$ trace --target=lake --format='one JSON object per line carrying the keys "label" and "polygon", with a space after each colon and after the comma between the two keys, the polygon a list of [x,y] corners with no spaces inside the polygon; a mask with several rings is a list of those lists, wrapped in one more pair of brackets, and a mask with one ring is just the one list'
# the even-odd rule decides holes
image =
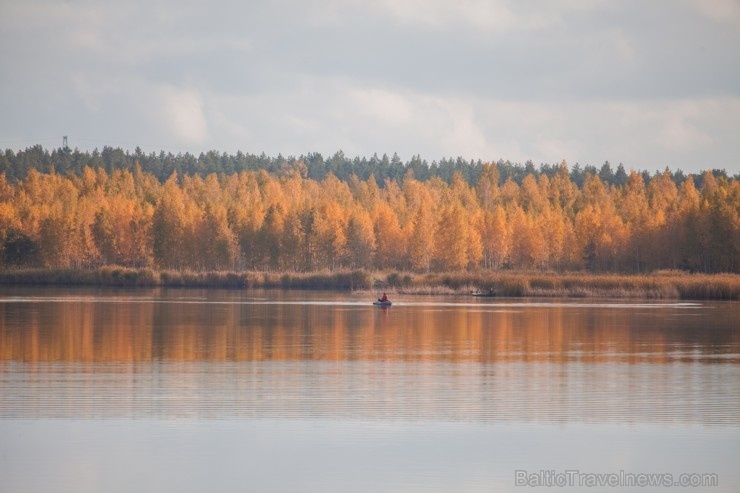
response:
{"label": "lake", "polygon": [[[737,492],[740,478],[740,302],[698,302],[395,296],[392,308],[373,307],[368,296],[332,292],[157,289],[117,290],[0,287],[0,492],[195,492],[248,491],[271,492],[487,492],[544,491],[548,485],[563,491],[663,491],[684,481],[695,491]],[[644,481],[658,481],[660,487],[641,487]]]}

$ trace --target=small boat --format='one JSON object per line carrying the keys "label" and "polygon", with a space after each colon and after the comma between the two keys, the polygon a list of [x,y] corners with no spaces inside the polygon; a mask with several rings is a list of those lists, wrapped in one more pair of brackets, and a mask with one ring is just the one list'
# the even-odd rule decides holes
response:
{"label": "small boat", "polygon": [[373,302],[373,305],[383,307],[388,307],[392,305],[392,302],[389,300],[383,301],[377,300]]}
{"label": "small boat", "polygon": [[471,292],[471,295],[477,297],[495,297],[496,293],[492,290],[486,291],[478,291],[480,290]]}

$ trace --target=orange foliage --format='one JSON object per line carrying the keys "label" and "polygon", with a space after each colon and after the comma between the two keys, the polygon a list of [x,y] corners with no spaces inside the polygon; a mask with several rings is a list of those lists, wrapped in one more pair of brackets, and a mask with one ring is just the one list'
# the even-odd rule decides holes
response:
{"label": "orange foliage", "polygon": [[264,171],[205,177],[172,175],[164,184],[143,171],[84,169],[80,176],[64,176],[31,171],[22,182],[12,183],[0,175],[0,261],[4,267],[44,266],[92,269],[106,264],[167,269],[297,271],[330,270],[349,268],[407,269],[419,272],[502,268],[639,272],[658,269],[678,269],[707,272],[740,272],[740,182],[706,173],[699,190],[691,178],[676,186],[667,170],[646,182],[642,174],[631,172],[623,186],[612,186],[589,174],[580,188],[572,182],[565,162],[553,177],[528,175],[518,184],[509,178],[502,185],[495,164],[484,165],[478,182],[471,186],[459,175],[454,175],[449,184],[438,178],[418,182],[410,172],[400,181],[388,180],[380,188],[374,178],[344,182],[330,174],[320,182],[307,178],[300,169],[287,169],[278,176]]}

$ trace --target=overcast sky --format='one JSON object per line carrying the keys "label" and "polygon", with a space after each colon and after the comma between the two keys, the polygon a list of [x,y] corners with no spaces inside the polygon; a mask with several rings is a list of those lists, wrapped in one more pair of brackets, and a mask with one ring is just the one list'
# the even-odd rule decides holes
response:
{"label": "overcast sky", "polygon": [[188,0],[66,1],[0,0],[0,148],[22,149],[35,144],[58,148],[67,134],[71,148],[90,149],[111,145],[131,150],[184,152],[219,151],[295,155],[318,151],[328,157],[340,149],[350,157],[397,152],[404,161],[417,154],[430,162],[445,157],[519,162],[584,164],[623,163],[629,169],[697,171],[714,167],[740,173],[740,0],[550,0],[546,1],[488,0],[264,0],[206,1]]}

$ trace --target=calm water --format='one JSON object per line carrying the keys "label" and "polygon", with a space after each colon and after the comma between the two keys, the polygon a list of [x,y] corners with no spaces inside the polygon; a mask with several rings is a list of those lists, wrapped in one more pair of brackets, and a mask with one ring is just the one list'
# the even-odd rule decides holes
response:
{"label": "calm water", "polygon": [[568,480],[586,482],[583,488],[556,488],[563,491],[664,491],[668,488],[587,486],[588,474],[671,474],[676,481],[682,473],[716,474],[718,485],[687,490],[737,492],[740,480],[740,303],[698,303],[447,298],[399,297],[390,309],[375,308],[362,296],[321,292],[158,290],[115,291],[23,289],[0,290],[0,492],[375,491],[531,491],[516,484],[516,471],[532,473],[578,471]]}

